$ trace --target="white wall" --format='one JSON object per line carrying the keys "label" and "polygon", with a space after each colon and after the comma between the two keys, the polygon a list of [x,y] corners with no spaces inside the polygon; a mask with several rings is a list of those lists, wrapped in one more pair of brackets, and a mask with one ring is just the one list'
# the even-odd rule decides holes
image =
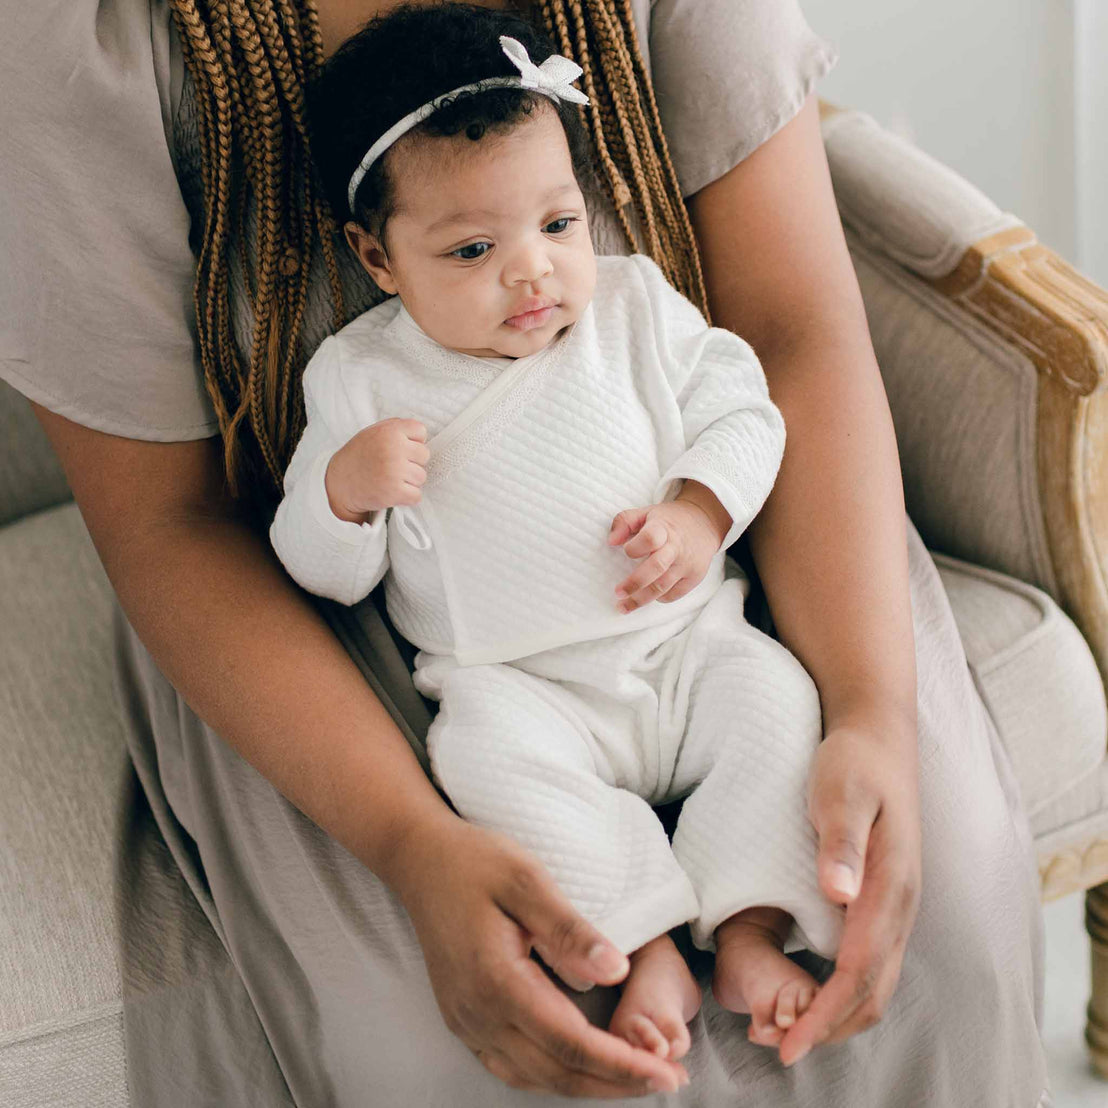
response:
{"label": "white wall", "polygon": [[860,108],[961,173],[1005,209],[1027,222],[1044,242],[1108,288],[1108,91],[1108,3],[1104,0],[800,0],[812,29],[835,43],[841,52],[837,67],[819,85],[819,95],[841,106]]}
{"label": "white wall", "polygon": [[1076,0],[1075,30],[1077,46],[1076,115],[1077,222],[1081,238],[1079,253],[1082,269],[1101,284],[1108,288],[1108,66],[1105,59],[1108,54],[1108,4],[1103,0]]}

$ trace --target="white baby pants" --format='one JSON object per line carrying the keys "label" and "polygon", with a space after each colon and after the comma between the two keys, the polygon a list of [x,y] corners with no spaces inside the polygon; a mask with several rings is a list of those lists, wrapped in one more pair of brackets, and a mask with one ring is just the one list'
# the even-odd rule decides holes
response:
{"label": "white baby pants", "polygon": [[[626,954],[687,920],[697,947],[712,950],[715,926],[742,908],[759,905],[782,907],[795,921],[784,950],[808,948],[830,959],[837,953],[844,910],[825,899],[816,882],[817,836],[807,816],[806,791],[810,762],[822,736],[818,691],[804,668],[786,648],[744,621],[745,577],[729,577],[703,609],[660,626],[540,652],[509,663],[461,667],[452,658],[421,653],[416,658],[415,686],[442,704],[426,738],[433,775],[461,816],[510,836],[539,857],[578,911]],[[671,843],[652,806],[686,796]]]}

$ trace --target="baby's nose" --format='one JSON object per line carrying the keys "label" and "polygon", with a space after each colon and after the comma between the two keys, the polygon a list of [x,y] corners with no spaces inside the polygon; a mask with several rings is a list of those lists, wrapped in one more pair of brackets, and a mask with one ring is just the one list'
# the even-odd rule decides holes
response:
{"label": "baby's nose", "polygon": [[553,264],[549,254],[542,243],[522,248],[515,258],[512,274],[514,280],[524,282],[537,280],[549,275],[553,270]]}

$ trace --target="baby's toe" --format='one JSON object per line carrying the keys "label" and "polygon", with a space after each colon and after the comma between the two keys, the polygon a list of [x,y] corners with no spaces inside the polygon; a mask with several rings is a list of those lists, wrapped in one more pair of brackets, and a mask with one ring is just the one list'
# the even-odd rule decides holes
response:
{"label": "baby's toe", "polygon": [[636,1013],[629,1018],[626,1030],[626,1037],[631,1041],[631,1035],[636,1041],[632,1045],[638,1045],[662,1058],[669,1056],[670,1044],[665,1034],[659,1028],[652,1019],[640,1013]]}
{"label": "baby's toe", "polygon": [[691,1037],[687,1025],[681,1022],[679,1018],[675,1017],[659,1022],[659,1026],[668,1043],[668,1061],[678,1061],[687,1053],[691,1045]]}
{"label": "baby's toe", "polygon": [[797,995],[796,1008],[796,1017],[799,1018],[808,1009],[815,997],[818,991],[818,986],[810,983],[802,983]]}
{"label": "baby's toe", "polygon": [[788,1028],[795,1022],[799,1014],[803,1012],[799,999],[803,988],[803,983],[798,981],[791,981],[785,983],[778,992],[775,1015],[775,1022],[778,1028]]}
{"label": "baby's toe", "polygon": [[782,1040],[785,1033],[782,1029],[771,1024],[764,1023],[752,1018],[748,1031],[748,1040],[756,1045],[771,1046],[777,1046]]}
{"label": "baby's toe", "polygon": [[747,1034],[751,1041],[763,1045],[776,1045],[779,1041],[784,1032],[775,1025],[776,999],[776,993],[772,993],[759,998],[751,1004],[751,1023]]}

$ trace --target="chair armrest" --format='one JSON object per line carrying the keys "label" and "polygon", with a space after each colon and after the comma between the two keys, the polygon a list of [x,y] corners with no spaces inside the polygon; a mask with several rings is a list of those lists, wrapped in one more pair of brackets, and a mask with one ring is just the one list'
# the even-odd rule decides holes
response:
{"label": "chair armrest", "polygon": [[860,113],[821,102],[821,125],[844,231],[854,260],[897,432],[909,512],[930,547],[1025,580],[1049,592],[1083,632],[1108,685],[1108,294],[1037,240],[1034,232],[945,166]]}

